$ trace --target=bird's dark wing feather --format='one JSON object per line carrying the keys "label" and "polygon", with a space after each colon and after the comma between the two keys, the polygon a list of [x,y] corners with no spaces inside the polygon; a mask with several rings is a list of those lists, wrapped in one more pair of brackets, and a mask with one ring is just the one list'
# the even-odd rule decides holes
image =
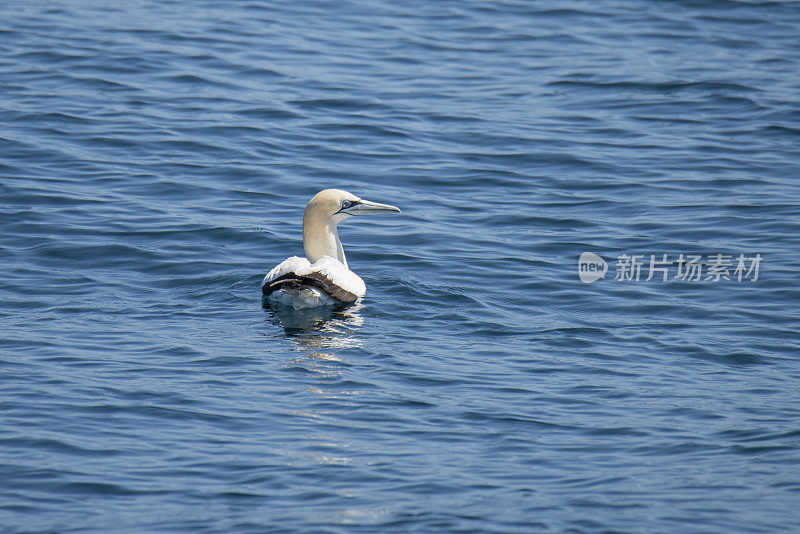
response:
{"label": "bird's dark wing feather", "polygon": [[347,303],[353,302],[357,299],[357,295],[333,283],[329,278],[322,274],[317,272],[313,272],[306,275],[298,275],[293,272],[288,272],[270,281],[262,286],[262,291],[263,295],[268,295],[277,290],[284,288],[302,289],[305,285],[320,289],[332,297]]}

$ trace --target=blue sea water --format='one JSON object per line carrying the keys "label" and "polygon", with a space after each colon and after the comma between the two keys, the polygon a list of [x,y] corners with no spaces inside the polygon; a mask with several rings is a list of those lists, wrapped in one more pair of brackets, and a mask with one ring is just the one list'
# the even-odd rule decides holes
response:
{"label": "blue sea water", "polygon": [[[765,1],[300,1],[296,2],[127,0],[119,3],[34,0],[0,5],[0,528],[10,533],[257,532],[787,532],[800,530],[800,187],[800,3]],[[351,266],[368,284],[364,301],[346,309],[293,312],[263,304],[258,285],[267,269],[301,251],[300,228],[303,206],[316,191],[330,186],[402,208],[404,214],[345,221],[339,228]],[[762,258],[757,278],[705,280],[715,254]],[[583,252],[594,252],[609,262],[605,279],[581,283],[577,262]],[[701,280],[676,279],[680,254],[701,256]],[[618,280],[624,255],[642,255],[641,279]],[[667,254],[669,279],[647,278],[650,258]]]}

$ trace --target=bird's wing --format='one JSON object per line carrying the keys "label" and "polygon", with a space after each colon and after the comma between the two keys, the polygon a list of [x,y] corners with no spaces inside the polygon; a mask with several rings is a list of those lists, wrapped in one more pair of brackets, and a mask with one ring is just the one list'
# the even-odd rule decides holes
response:
{"label": "bird's wing", "polygon": [[267,273],[262,282],[262,287],[275,279],[288,274],[293,273],[299,276],[307,274],[311,271],[311,264],[307,259],[296,256],[292,256],[277,265]]}
{"label": "bird's wing", "polygon": [[352,302],[366,293],[366,288],[363,280],[337,260],[327,256],[323,257],[312,265],[306,258],[293,257],[289,258],[275,267],[267,274],[262,282],[262,291],[265,295],[283,287],[287,287],[307,285],[321,289],[326,293],[343,302]]}
{"label": "bird's wing", "polygon": [[[355,296],[352,300],[356,297],[362,297],[366,292],[366,287],[362,279],[352,271],[346,267],[339,261],[328,256],[324,256],[311,265],[311,273],[315,274],[318,279],[324,278],[328,285],[340,288],[343,291],[351,294]],[[329,290],[325,290],[330,294],[332,294]]]}

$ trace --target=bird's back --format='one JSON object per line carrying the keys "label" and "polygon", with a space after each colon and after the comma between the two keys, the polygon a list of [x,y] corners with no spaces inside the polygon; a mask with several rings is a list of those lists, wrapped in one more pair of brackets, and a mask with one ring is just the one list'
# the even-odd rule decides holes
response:
{"label": "bird's back", "polygon": [[298,308],[347,303],[352,303],[367,292],[363,280],[336,259],[326,256],[311,264],[307,259],[294,256],[285,260],[271,270],[262,281],[262,293],[275,302]]}

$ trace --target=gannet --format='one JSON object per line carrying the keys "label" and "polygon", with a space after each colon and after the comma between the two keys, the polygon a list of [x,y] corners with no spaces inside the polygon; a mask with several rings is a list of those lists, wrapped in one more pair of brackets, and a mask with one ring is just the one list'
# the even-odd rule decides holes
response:
{"label": "gannet", "polygon": [[296,308],[306,308],[354,302],[366,293],[366,286],[362,279],[349,269],[337,230],[338,223],[352,216],[377,213],[400,213],[400,209],[394,206],[363,200],[346,191],[335,189],[326,189],[316,194],[306,205],[303,218],[303,244],[307,259],[296,256],[289,257],[269,271],[264,278],[261,285],[263,295],[273,301]]}

